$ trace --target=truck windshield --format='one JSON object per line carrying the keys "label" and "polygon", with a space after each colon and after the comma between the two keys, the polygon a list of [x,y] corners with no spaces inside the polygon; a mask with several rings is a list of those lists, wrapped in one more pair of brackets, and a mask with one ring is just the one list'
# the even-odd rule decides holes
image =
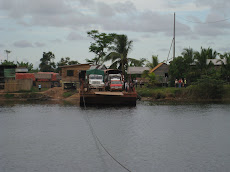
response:
{"label": "truck windshield", "polygon": [[97,79],[102,80],[103,78],[103,76],[101,75],[89,75],[89,79]]}
{"label": "truck windshield", "polygon": [[121,81],[111,81],[111,84],[121,84]]}

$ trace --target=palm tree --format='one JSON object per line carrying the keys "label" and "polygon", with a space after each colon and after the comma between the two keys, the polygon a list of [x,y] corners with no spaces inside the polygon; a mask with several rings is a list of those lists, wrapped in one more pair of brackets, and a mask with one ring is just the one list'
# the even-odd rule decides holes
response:
{"label": "palm tree", "polygon": [[146,59],[144,58],[140,58],[139,60],[131,58],[128,58],[130,62],[129,65],[129,66],[142,67],[145,65]]}
{"label": "palm tree", "polygon": [[152,55],[152,62],[148,61],[149,62],[145,65],[148,67],[152,69],[156,66],[157,66],[159,62],[158,61],[158,56]]}
{"label": "palm tree", "polygon": [[184,48],[183,53],[182,51],[182,55],[186,63],[187,62],[189,64],[193,63],[194,59],[195,52],[194,52],[192,48]]}
{"label": "palm tree", "polygon": [[207,63],[207,59],[215,59],[218,54],[215,50],[214,52],[211,48],[206,49],[201,47],[201,52],[199,53],[200,52],[195,52],[194,58],[197,59],[196,64],[198,69],[201,70],[201,75],[204,71],[207,75],[207,68],[211,66],[208,66]]}
{"label": "palm tree", "polygon": [[102,61],[101,57],[96,57],[92,59],[85,59],[88,64],[95,65],[99,65],[103,63],[103,59]]}
{"label": "palm tree", "polygon": [[229,83],[230,77],[230,52],[227,52],[222,55],[220,54],[221,59],[225,59],[226,61],[226,63],[225,63],[221,60],[220,60],[222,64],[221,71],[222,77],[228,81]]}
{"label": "palm tree", "polygon": [[116,35],[115,39],[114,40],[114,46],[110,47],[110,51],[112,51],[105,57],[105,61],[107,61],[111,60],[112,62],[110,68],[117,68],[121,70],[122,70],[123,75],[125,75],[125,69],[126,71],[129,63],[129,62],[133,62],[137,59],[128,58],[128,54],[132,47],[133,40],[129,41],[127,36],[125,35]]}

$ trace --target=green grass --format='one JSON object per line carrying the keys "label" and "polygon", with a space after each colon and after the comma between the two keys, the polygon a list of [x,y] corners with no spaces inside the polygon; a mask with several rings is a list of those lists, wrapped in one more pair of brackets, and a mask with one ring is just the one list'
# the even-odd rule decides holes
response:
{"label": "green grass", "polygon": [[47,90],[50,88],[41,88],[40,92],[39,89],[35,86],[34,86],[30,89],[32,90],[21,90],[16,92],[19,93],[31,93],[42,92]]}
{"label": "green grass", "polygon": [[13,98],[14,98],[14,94],[8,94],[8,93],[3,96],[8,99]]}
{"label": "green grass", "polygon": [[69,92],[64,92],[63,95],[64,99],[65,98],[69,97],[75,94],[77,92],[75,91],[67,91]]}
{"label": "green grass", "polygon": [[167,97],[174,97],[180,95],[181,93],[184,88],[165,87],[158,87],[152,88],[145,87],[141,88],[137,88],[137,92],[140,96],[145,97],[152,97],[156,99],[159,99]]}
{"label": "green grass", "polygon": [[[161,87],[147,88],[149,87],[137,88],[136,90],[138,94],[142,97],[151,97],[155,99],[173,98],[181,98],[192,99],[196,99],[198,98],[196,89],[198,89],[193,85],[190,86],[186,88],[165,87]],[[221,98],[225,99],[230,99],[230,85],[224,85],[223,97]]]}

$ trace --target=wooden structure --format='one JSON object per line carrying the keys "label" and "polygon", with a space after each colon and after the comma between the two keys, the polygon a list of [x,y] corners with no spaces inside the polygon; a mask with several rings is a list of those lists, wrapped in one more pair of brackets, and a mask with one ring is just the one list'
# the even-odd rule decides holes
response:
{"label": "wooden structure", "polygon": [[11,79],[14,80],[15,78],[15,71],[16,65],[0,65],[0,89],[4,89],[5,87],[5,82],[7,79]]}
{"label": "wooden structure", "polygon": [[13,92],[20,91],[24,90],[22,91],[27,91],[31,90],[31,89],[33,85],[33,80],[31,79],[16,80],[12,79],[6,79],[5,81],[5,85],[4,92]]}
{"label": "wooden structure", "polygon": [[151,70],[150,71],[149,73],[154,73],[156,77],[156,79],[158,82],[159,83],[163,84],[168,82],[168,78],[169,76],[168,74],[169,70],[169,66],[165,63],[159,63],[158,65]]}
{"label": "wooden structure", "polygon": [[87,70],[89,70],[91,65],[89,64],[77,64],[73,65],[61,66],[61,69],[60,74],[62,78],[62,88],[65,89],[79,89],[80,87],[80,79],[85,80],[86,69]]}

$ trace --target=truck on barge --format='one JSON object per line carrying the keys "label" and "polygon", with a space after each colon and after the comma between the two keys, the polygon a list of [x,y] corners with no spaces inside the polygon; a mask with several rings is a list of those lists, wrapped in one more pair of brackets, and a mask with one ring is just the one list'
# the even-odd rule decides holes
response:
{"label": "truck on barge", "polygon": [[[137,94],[134,87],[132,86],[132,82],[128,82],[130,88],[126,91],[123,86],[122,89],[115,90],[97,89],[92,89],[91,90],[89,81],[85,80],[81,80],[80,95],[80,106],[97,105],[115,105],[136,106]],[[121,83],[124,83],[124,80],[119,70],[116,74],[116,71],[109,70],[109,73],[107,69],[106,71],[104,71],[105,74],[104,79],[104,83],[111,82],[111,80],[116,79],[121,81]],[[86,71],[86,74],[95,74],[92,70],[89,72]],[[95,73],[99,73],[98,70],[95,70]],[[90,77],[86,75],[86,79]],[[118,75],[119,76],[121,77],[119,79]]]}

